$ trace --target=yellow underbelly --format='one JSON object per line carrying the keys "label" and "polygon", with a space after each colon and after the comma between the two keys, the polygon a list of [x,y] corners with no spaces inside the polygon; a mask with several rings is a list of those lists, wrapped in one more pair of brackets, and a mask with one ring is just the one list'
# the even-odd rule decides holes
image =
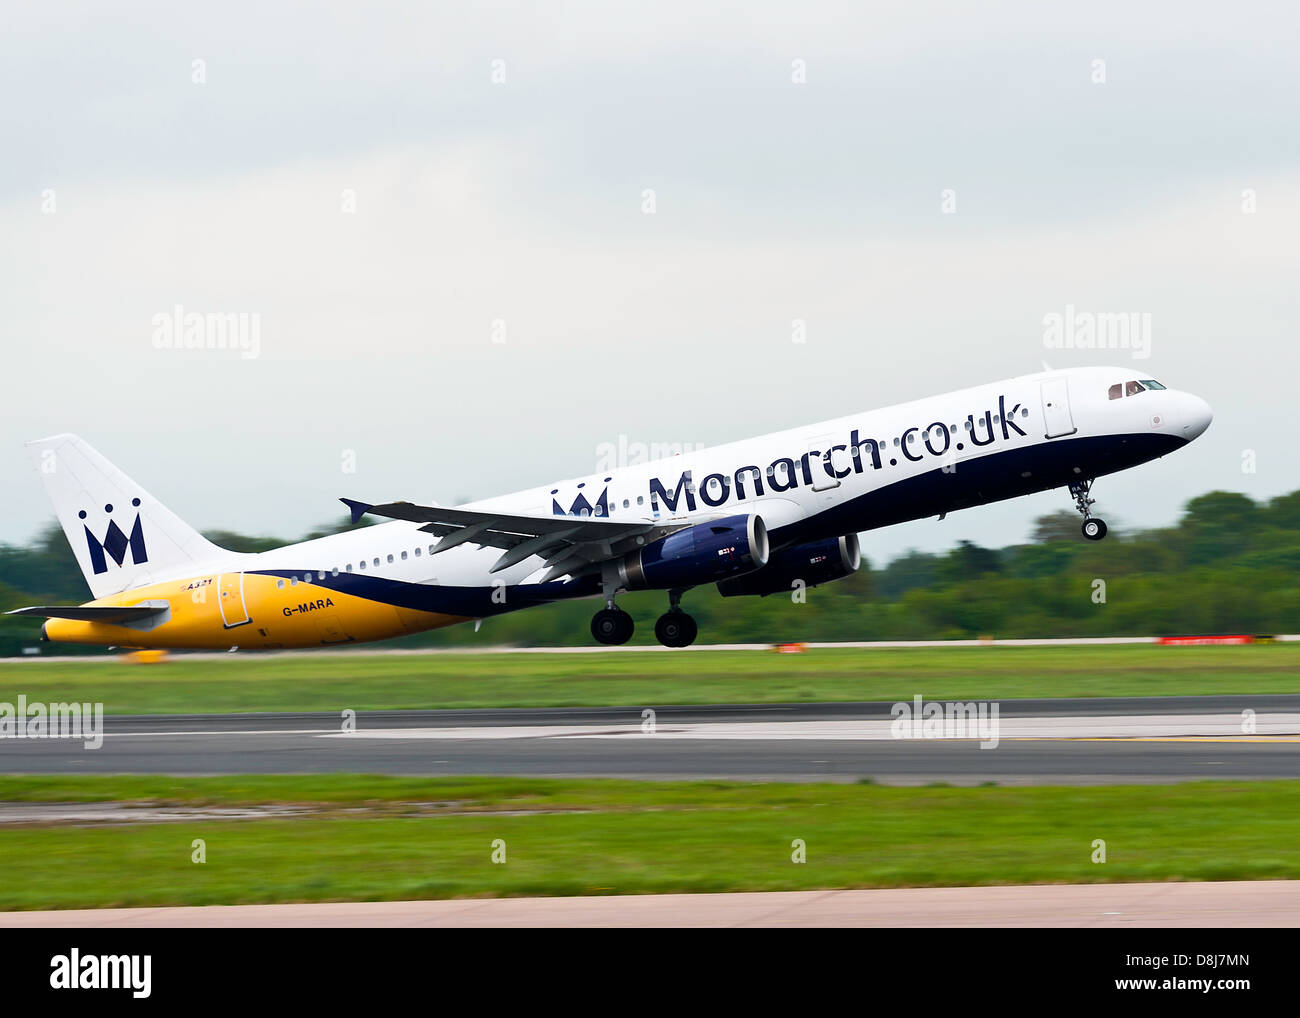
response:
{"label": "yellow underbelly", "polygon": [[130,647],[183,649],[271,649],[316,647],[380,640],[468,621],[467,617],[404,608],[334,591],[300,579],[295,583],[274,576],[234,573],[197,577],[139,588],[89,603],[94,606],[123,606],[148,601],[168,601],[168,613],[140,627],[56,619],[45,622],[45,634],[51,641]]}

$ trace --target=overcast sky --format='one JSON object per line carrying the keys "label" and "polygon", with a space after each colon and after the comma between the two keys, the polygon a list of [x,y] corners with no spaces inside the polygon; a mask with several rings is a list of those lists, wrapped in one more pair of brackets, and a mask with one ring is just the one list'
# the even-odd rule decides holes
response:
{"label": "overcast sky", "polygon": [[[994,4],[541,4],[255,4],[6,5],[0,37],[0,276],[2,541],[25,542],[52,516],[23,442],[75,430],[195,526],[294,536],[342,512],[336,498],[464,501],[594,471],[602,442],[714,444],[1051,367],[1115,362],[1207,398],[1217,413],[1212,429],[1185,452],[1097,483],[1098,509],[1120,527],[1169,524],[1188,498],[1215,487],[1266,497],[1300,487],[1295,420],[1300,276],[1300,63],[1294,58],[1300,15],[1283,4]],[[1061,491],[868,534],[863,553],[878,563],[910,547],[943,549],[962,537],[995,546],[1024,540],[1036,515],[1071,505]],[[1047,349],[1043,319],[1070,306],[1080,311],[1150,313],[1151,353]],[[158,349],[158,318],[184,312],[258,315],[257,357],[230,350]]]}

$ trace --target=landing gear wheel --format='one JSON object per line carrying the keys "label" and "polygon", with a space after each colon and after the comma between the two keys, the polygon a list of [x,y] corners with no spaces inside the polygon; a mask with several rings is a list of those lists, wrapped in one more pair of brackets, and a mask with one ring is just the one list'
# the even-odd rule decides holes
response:
{"label": "landing gear wheel", "polygon": [[1076,508],[1083,516],[1082,533],[1087,540],[1098,541],[1104,538],[1107,532],[1107,527],[1104,521],[1098,518],[1094,518],[1091,513],[1091,506],[1097,501],[1090,496],[1093,479],[1071,482],[1068,486],[1069,492],[1074,499]]}
{"label": "landing gear wheel", "polygon": [[599,611],[594,615],[591,624],[591,632],[597,642],[608,645],[620,645],[626,643],[634,633],[635,624],[631,615],[621,609],[607,608]]}
{"label": "landing gear wheel", "polygon": [[698,633],[698,627],[692,616],[676,608],[660,616],[655,625],[655,635],[660,643],[668,647],[685,647],[694,642]]}

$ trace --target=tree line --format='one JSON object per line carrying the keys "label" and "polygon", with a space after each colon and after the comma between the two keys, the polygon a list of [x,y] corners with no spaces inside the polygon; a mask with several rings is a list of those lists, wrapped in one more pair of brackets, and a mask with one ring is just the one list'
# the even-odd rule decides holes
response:
{"label": "tree line", "polygon": [[[721,598],[712,586],[689,591],[683,604],[699,621],[702,642],[753,642],[1040,637],[1295,632],[1300,624],[1300,490],[1260,503],[1241,493],[1215,491],[1190,499],[1174,526],[1126,533],[1114,527],[1104,542],[1083,541],[1076,512],[1060,511],[1038,518],[1030,542],[993,550],[964,541],[943,554],[911,551],[878,568],[866,560],[857,574],[823,586],[760,598]],[[34,604],[78,604],[90,596],[59,525],[51,524],[29,546],[0,545],[0,610]],[[584,645],[591,642],[587,626],[595,602],[579,600],[486,620],[479,634],[469,625],[404,638],[401,645]],[[652,622],[667,606],[662,591],[620,595],[620,603],[639,621],[635,642],[653,642]],[[12,656],[37,643],[38,620],[0,617],[0,656]],[[206,534],[216,544],[237,551],[263,551],[288,542],[221,531]],[[349,529],[346,519],[303,535],[304,540]]]}

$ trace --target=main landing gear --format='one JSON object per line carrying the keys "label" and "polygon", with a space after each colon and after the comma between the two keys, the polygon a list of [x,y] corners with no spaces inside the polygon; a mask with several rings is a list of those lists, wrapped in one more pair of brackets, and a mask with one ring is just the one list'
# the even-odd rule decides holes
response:
{"label": "main landing gear", "polygon": [[602,586],[606,607],[595,614],[591,622],[591,633],[597,642],[606,645],[620,645],[625,643],[634,635],[635,623],[630,614],[616,606],[615,597],[619,587],[617,574],[607,567],[602,577]]}
{"label": "main landing gear", "polygon": [[600,643],[610,645],[620,645],[626,643],[634,633],[635,624],[631,615],[625,611],[616,607],[612,605],[597,612],[593,617],[591,624],[592,636]]}
{"label": "main landing gear", "polygon": [[671,590],[669,594],[670,602],[670,609],[655,622],[655,636],[661,644],[668,647],[685,647],[694,642],[698,633],[698,627],[693,617],[680,608],[680,602],[683,590]]}
{"label": "main landing gear", "polygon": [[1084,519],[1081,529],[1084,537],[1089,540],[1096,541],[1102,540],[1107,535],[1107,526],[1104,520],[1092,516],[1091,507],[1096,501],[1090,497],[1090,490],[1094,480],[1090,479],[1085,481],[1078,481],[1069,483],[1069,490],[1075,501],[1076,509],[1083,515]]}
{"label": "main landing gear", "polygon": [[[696,639],[698,628],[694,618],[680,608],[682,590],[669,591],[670,609],[655,622],[655,636],[663,646],[678,648],[689,646]],[[634,633],[635,623],[630,614],[614,605],[613,598],[609,596],[606,607],[594,615],[591,624],[591,633],[598,643],[609,645],[620,645],[626,643]]]}

